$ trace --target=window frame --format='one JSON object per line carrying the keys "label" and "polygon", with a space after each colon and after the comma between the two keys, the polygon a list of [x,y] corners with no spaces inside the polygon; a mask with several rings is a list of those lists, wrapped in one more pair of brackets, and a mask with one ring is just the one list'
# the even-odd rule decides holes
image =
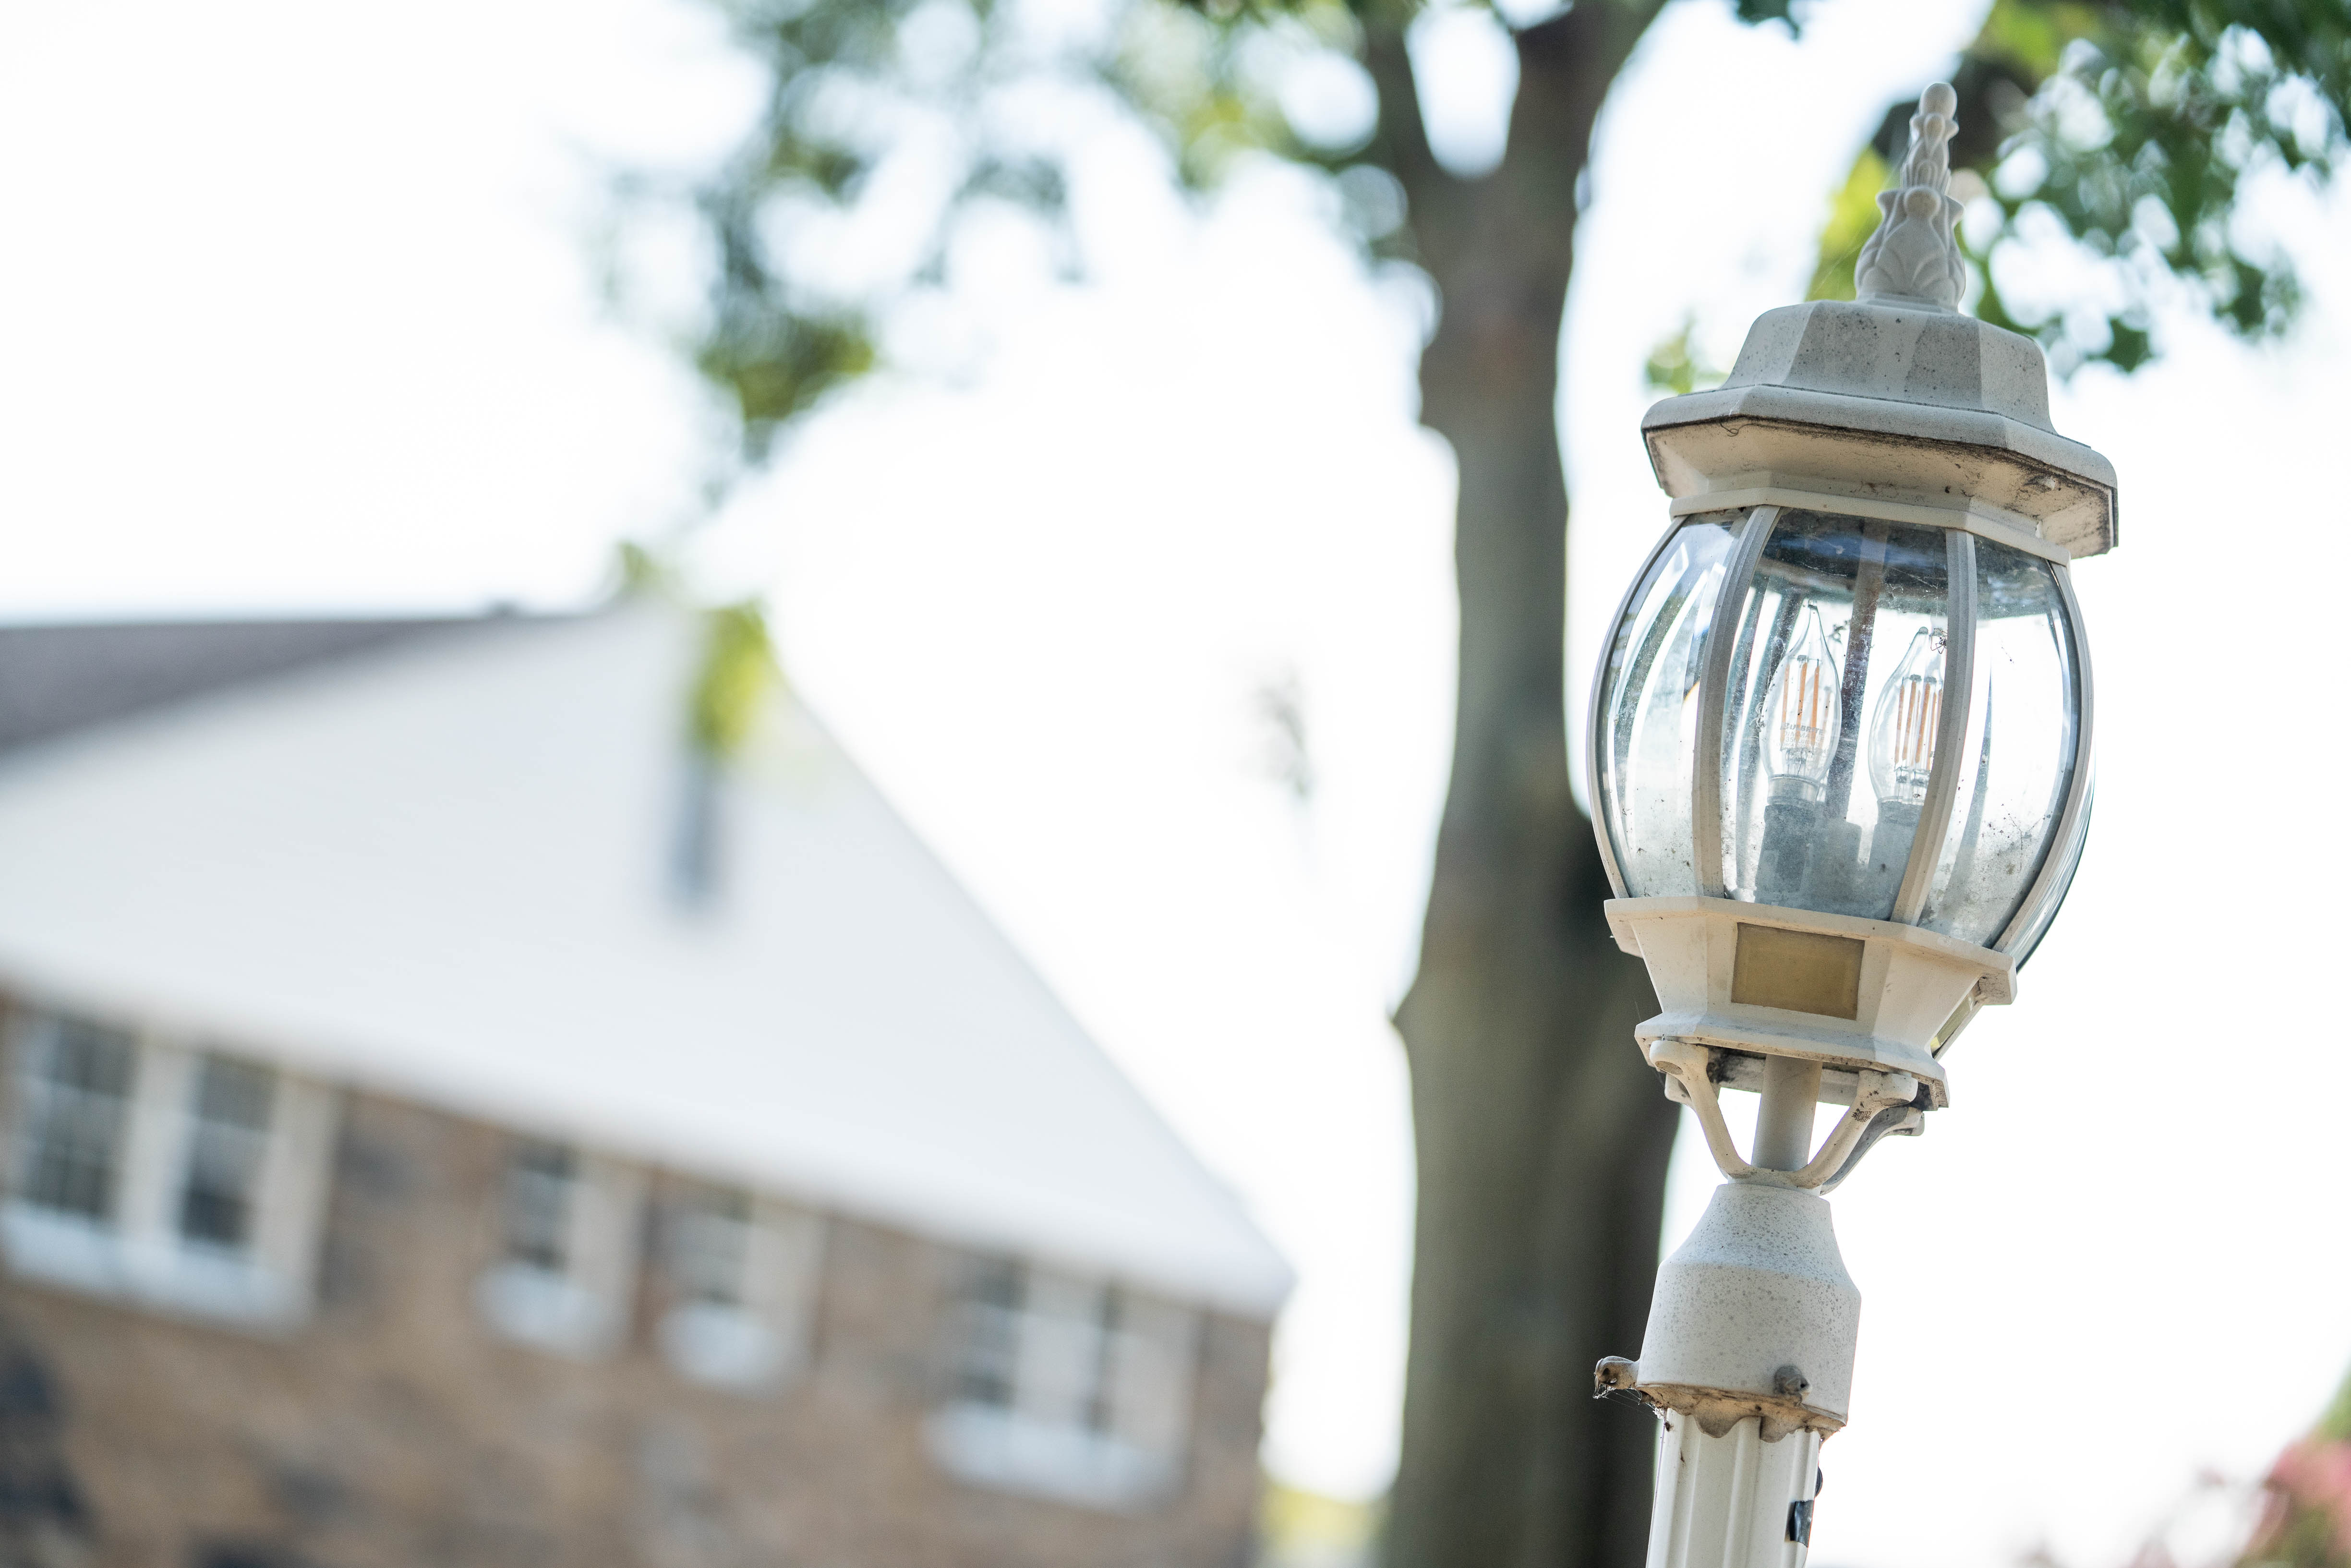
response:
{"label": "window frame", "polygon": [[[665,1304],[654,1335],[672,1367],[690,1381],[747,1392],[773,1392],[803,1372],[810,1360],[828,1228],[824,1217],[743,1188],[673,1176],[663,1197],[657,1265]],[[695,1278],[716,1250],[696,1239],[721,1225],[734,1228],[735,1280],[724,1289],[711,1289],[714,1281]]]}
{"label": "window frame", "polygon": [[[475,1281],[475,1305],[491,1328],[508,1342],[580,1360],[601,1357],[618,1347],[627,1333],[639,1271],[644,1172],[564,1139],[502,1130],[493,1192],[486,1207],[488,1260]],[[514,1249],[517,1176],[547,1181],[552,1173],[523,1169],[523,1156],[561,1149],[569,1167],[558,1225],[560,1241],[538,1258]]]}
{"label": "window frame", "polygon": [[[22,1058],[15,1074],[16,1095],[9,1191],[29,1206],[96,1225],[111,1224],[121,1206],[123,1166],[131,1137],[139,1086],[140,1051],[136,1035],[83,1018],[50,1013],[31,1020],[23,1031]],[[87,1104],[75,1105],[61,1117],[64,1103],[113,1099],[102,1139],[68,1136],[68,1141],[85,1145],[66,1155],[66,1165],[89,1165],[89,1142],[106,1145],[97,1180],[100,1189],[94,1204],[56,1201],[40,1191],[52,1185],[43,1175],[53,1168],[51,1131],[55,1120],[89,1120],[97,1108]],[[87,1083],[64,1083],[53,1070],[56,1053],[65,1043],[68,1030],[86,1029],[120,1045],[123,1058],[120,1087],[101,1095]]]}
{"label": "window frame", "polygon": [[[1199,1345],[1206,1318],[1199,1310],[1102,1278],[1072,1274],[1018,1259],[967,1258],[948,1306],[945,1395],[925,1425],[933,1457],[951,1474],[972,1484],[1114,1511],[1148,1506],[1180,1491],[1196,1416]],[[982,1384],[1002,1396],[972,1396]],[[999,1286],[1008,1276],[1014,1282],[1009,1301]]]}
{"label": "window frame", "polygon": [[[11,1274],[42,1283],[134,1302],[155,1310],[267,1332],[287,1330],[308,1317],[329,1185],[340,1095],[334,1090],[244,1051],[132,1022],[94,1009],[21,994],[10,998],[1,1036],[11,1093],[6,1191],[0,1195],[0,1246]],[[77,1212],[34,1197],[27,1168],[38,1156],[30,1124],[47,1093],[43,1061],[61,1030],[81,1025],[109,1031],[129,1041],[131,1061],[105,1213]],[[240,1237],[234,1246],[190,1234],[183,1221],[205,1119],[196,1098],[214,1062],[266,1075],[267,1102],[247,1163]]]}
{"label": "window frame", "polygon": [[[193,1062],[183,1151],[172,1204],[173,1226],[182,1244],[241,1256],[250,1252],[256,1241],[270,1142],[275,1134],[280,1077],[274,1068],[220,1051],[205,1051]],[[224,1113],[232,1109],[214,1103],[216,1083],[230,1082],[246,1077],[245,1088],[259,1090],[258,1113],[247,1118]],[[198,1215],[230,1218],[228,1235],[204,1233],[191,1219]],[[231,1179],[214,1183],[212,1176],[228,1174],[225,1167],[236,1167]]]}

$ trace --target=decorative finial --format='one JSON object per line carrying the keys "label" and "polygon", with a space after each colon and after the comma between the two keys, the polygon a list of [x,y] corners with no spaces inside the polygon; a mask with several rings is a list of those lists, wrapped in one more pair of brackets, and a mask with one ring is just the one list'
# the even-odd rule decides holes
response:
{"label": "decorative finial", "polygon": [[1957,93],[1949,84],[1938,82],[1927,88],[1910,121],[1911,141],[1895,187],[1878,194],[1882,223],[1861,251],[1855,271],[1857,298],[1923,305],[1940,310],[1956,309],[1965,279],[1954,228],[1963,206],[1949,196],[1948,143],[1956,129]]}

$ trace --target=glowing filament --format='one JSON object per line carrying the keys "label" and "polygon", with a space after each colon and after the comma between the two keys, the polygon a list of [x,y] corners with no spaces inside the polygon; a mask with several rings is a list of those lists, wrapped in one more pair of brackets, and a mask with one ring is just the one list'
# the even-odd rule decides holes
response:
{"label": "glowing filament", "polygon": [[1767,698],[1766,762],[1774,796],[1820,800],[1839,735],[1840,671],[1815,609],[1806,608],[1802,633],[1782,661]]}
{"label": "glowing filament", "polygon": [[1913,808],[1923,802],[1933,768],[1944,694],[1945,652],[1940,637],[1923,627],[1915,635],[1891,683],[1880,697],[1870,744],[1871,781],[1882,803]]}

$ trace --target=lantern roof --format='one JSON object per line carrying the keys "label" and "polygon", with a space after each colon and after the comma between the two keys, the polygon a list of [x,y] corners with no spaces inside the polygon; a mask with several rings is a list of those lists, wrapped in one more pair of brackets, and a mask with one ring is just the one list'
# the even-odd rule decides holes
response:
{"label": "lantern roof", "polygon": [[2116,543],[2116,470],[2100,453],[2055,433],[2049,415],[2046,361],[2034,340],[1957,312],[1963,267],[1954,231],[1961,205],[1949,196],[1947,151],[1956,95],[1936,83],[1911,120],[1912,144],[1894,187],[1880,194],[1881,224],[1856,262],[1857,299],[1813,301],[1767,311],[1753,323],[1730,375],[1719,388],[1666,400],[1650,408],[1642,423],[1654,470],[1678,514],[1765,502],[1876,501],[1879,510],[1965,511],[2077,558],[2103,553]]}

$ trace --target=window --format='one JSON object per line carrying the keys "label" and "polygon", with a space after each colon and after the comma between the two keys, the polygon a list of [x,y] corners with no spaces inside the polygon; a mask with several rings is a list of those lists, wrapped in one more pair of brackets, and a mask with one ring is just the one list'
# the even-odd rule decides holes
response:
{"label": "window", "polygon": [[136,1044],[130,1035],[78,1019],[55,1019],[37,1034],[26,1082],[24,1169],[18,1183],[26,1203],[100,1223],[112,1218],[127,1129]]}
{"label": "window", "polygon": [[695,1381],[741,1388],[771,1387],[805,1362],[822,1243],[822,1222],[817,1217],[730,1188],[680,1183],[664,1210],[664,1265],[672,1301],[660,1324],[659,1338],[673,1365]]}
{"label": "window", "polygon": [[493,1326],[507,1338],[545,1350],[581,1356],[602,1354],[617,1343],[626,1321],[626,1308],[636,1264],[636,1233],[641,1178],[630,1168],[560,1144],[517,1137],[506,1149],[496,1201],[496,1241],[493,1263],[476,1282],[477,1302]]}
{"label": "window", "polygon": [[295,1322],[305,1311],[325,1200],[336,1103],[332,1092],[234,1056],[196,1051],[73,1014],[23,1011],[15,1016],[10,1040],[19,1086],[14,1182],[0,1216],[9,1269],[16,1274],[193,1314],[269,1325]]}
{"label": "window", "polygon": [[510,1152],[505,1196],[505,1252],[508,1261],[557,1274],[565,1270],[568,1250],[566,1232],[572,1205],[574,1162],[571,1150],[559,1145],[520,1142]]}
{"label": "window", "polygon": [[188,1240],[230,1250],[243,1250],[250,1245],[269,1131],[270,1113],[276,1092],[276,1075],[267,1069],[218,1056],[205,1056],[199,1064],[178,1220],[181,1235]]}
{"label": "window", "polygon": [[674,1281],[685,1301],[714,1306],[741,1307],[747,1294],[747,1271],[751,1246],[751,1204],[747,1195],[735,1190],[705,1188],[691,1192],[676,1205],[672,1220],[671,1270]]}
{"label": "window", "polygon": [[1003,1260],[974,1260],[954,1307],[948,1399],[929,1424],[933,1450],[950,1471],[969,1481],[1104,1508],[1132,1507],[1169,1493],[1181,1479],[1198,1322],[1196,1312],[1107,1285]]}
{"label": "window", "polygon": [[1010,1260],[989,1260],[977,1265],[966,1288],[961,1338],[956,1369],[957,1398],[965,1404],[1009,1410],[1014,1404],[1021,1300],[1021,1270]]}

